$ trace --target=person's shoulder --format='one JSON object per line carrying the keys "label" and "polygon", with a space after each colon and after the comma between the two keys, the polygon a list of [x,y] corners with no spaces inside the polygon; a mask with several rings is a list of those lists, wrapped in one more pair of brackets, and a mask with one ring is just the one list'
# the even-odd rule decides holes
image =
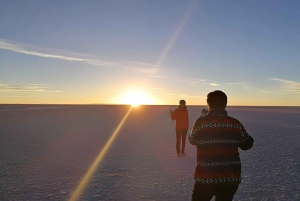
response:
{"label": "person's shoulder", "polygon": [[229,121],[232,123],[237,124],[238,124],[242,125],[240,121],[239,120],[235,118],[230,116],[226,116],[226,117],[228,120]]}
{"label": "person's shoulder", "polygon": [[197,118],[195,122],[198,123],[202,123],[210,121],[209,120],[209,116],[205,115],[206,116],[201,116]]}

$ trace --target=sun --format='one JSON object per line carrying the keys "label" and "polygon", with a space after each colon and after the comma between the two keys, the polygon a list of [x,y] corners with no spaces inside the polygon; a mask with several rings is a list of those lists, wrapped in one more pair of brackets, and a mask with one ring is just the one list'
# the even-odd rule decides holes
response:
{"label": "sun", "polygon": [[154,99],[144,91],[142,90],[132,90],[127,92],[126,92],[119,98],[118,103],[123,104],[129,104],[136,107],[140,105],[150,105],[155,103]]}

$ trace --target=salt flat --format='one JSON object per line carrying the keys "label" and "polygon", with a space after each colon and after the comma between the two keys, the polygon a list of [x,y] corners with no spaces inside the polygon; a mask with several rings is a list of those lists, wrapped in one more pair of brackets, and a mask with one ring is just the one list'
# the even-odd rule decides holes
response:
{"label": "salt flat", "polygon": [[[76,106],[60,105],[0,105],[0,200],[68,200],[82,178],[102,149],[130,107],[126,106],[92,105],[80,105]],[[178,157],[175,148],[175,137],[174,122],[169,117],[169,110],[178,106],[141,106],[132,109],[128,117],[80,198],[82,200],[190,200],[193,186],[193,175],[196,162],[196,147],[192,146],[187,142],[186,155]],[[299,150],[300,134],[300,107],[227,107],[229,115],[240,120],[248,132],[255,140],[253,148],[245,152],[240,150],[243,180],[233,200],[300,200],[300,154]],[[204,106],[192,106],[188,108],[190,119],[190,131],[194,121],[199,115]]]}

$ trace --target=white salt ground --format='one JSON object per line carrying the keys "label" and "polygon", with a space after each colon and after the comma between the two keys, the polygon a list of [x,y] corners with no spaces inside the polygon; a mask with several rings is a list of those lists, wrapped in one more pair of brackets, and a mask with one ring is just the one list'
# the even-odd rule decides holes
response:
{"label": "white salt ground", "polygon": [[[0,200],[68,200],[80,180],[99,153],[129,108],[122,106],[22,106],[18,105],[14,106],[0,105]],[[176,156],[174,122],[169,117],[169,111],[177,106],[141,106],[132,111],[80,198],[80,200],[172,200],[177,201],[190,200],[193,186],[193,175],[196,162],[196,147],[192,146],[187,142],[185,156]],[[300,154],[299,150],[300,134],[300,107],[227,107],[229,115],[240,120],[248,132],[255,140],[254,146],[251,150],[245,151],[240,150],[243,180],[233,200],[284,200],[293,201],[300,200]],[[204,107],[188,107],[190,118],[190,129]]]}

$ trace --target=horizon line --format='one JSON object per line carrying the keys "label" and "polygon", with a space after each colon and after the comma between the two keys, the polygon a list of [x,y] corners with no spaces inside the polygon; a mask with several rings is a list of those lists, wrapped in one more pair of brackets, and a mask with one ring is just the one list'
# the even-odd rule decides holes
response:
{"label": "horizon line", "polygon": [[[177,106],[180,104],[141,104],[137,106],[134,106],[130,104],[117,104],[99,103],[85,103],[87,104],[81,103],[0,103],[0,105],[51,105],[76,106],[129,106],[133,107],[148,106]],[[300,107],[300,105],[228,105],[225,107]],[[189,105],[185,105],[188,107],[207,107],[207,105],[198,104],[200,105],[198,105],[193,104]]]}

